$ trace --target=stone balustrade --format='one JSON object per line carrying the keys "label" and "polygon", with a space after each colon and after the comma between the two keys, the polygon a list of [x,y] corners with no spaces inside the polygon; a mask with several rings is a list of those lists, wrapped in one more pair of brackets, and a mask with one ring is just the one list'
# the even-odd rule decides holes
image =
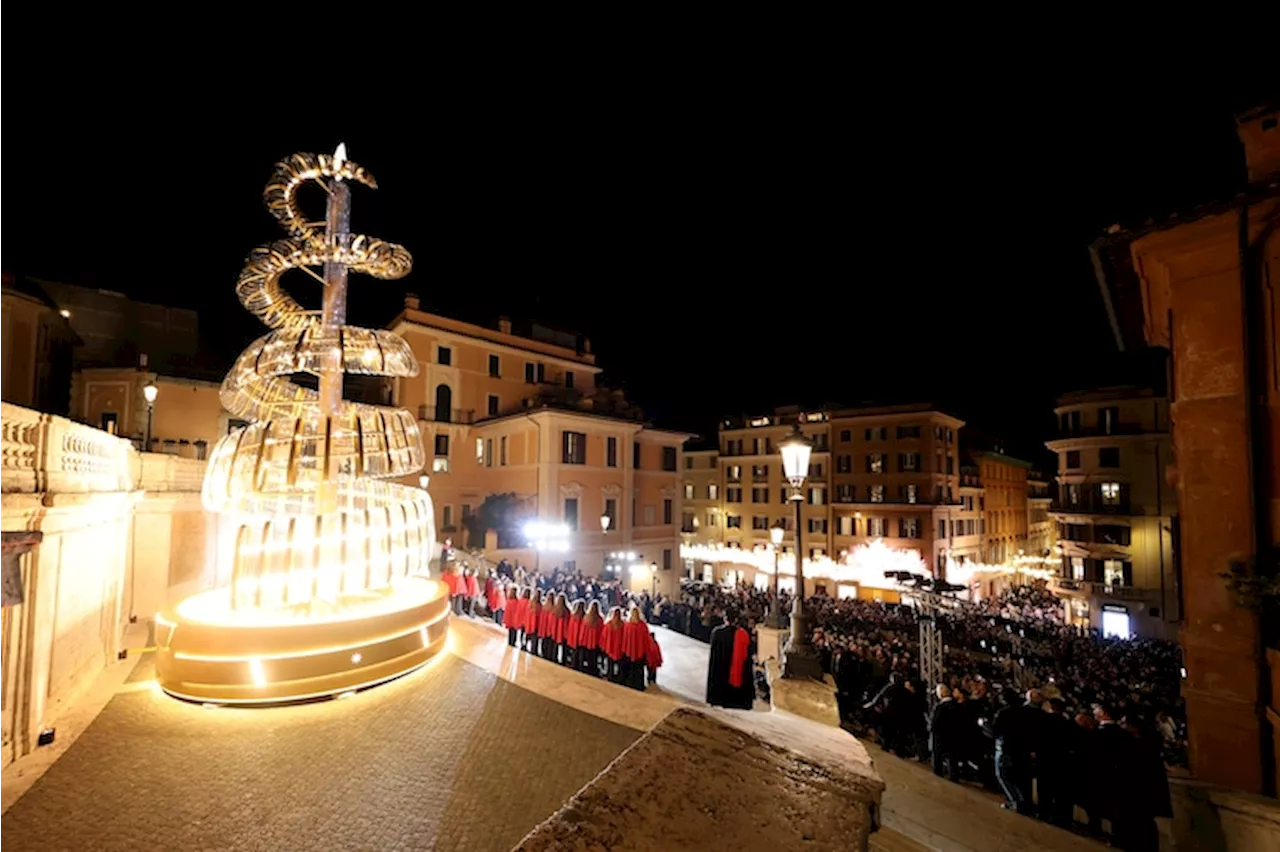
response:
{"label": "stone balustrade", "polygon": [[162,453],[137,453],[138,464],[134,479],[136,487],[151,493],[158,492],[200,492],[207,463],[206,461]]}
{"label": "stone balustrade", "polygon": [[3,402],[0,411],[0,490],[6,493],[70,492],[75,493],[132,491],[131,462],[132,449],[129,442],[97,429],[54,415],[46,414]]}

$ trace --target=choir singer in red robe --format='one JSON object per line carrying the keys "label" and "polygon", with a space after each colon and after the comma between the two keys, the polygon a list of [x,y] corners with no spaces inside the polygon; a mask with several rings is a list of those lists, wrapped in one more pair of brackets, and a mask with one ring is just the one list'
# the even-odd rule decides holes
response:
{"label": "choir singer in red robe", "polygon": [[643,619],[639,608],[633,605],[629,612],[627,621],[624,628],[624,657],[626,661],[625,683],[632,688],[641,691],[645,690],[645,674],[647,666],[646,659],[648,651],[649,633],[648,625]]}
{"label": "choir singer in red robe", "polygon": [[528,588],[521,590],[514,584],[511,588],[512,599],[505,617],[505,625],[508,629],[508,642],[511,647],[520,647],[521,633],[524,627],[524,617],[528,609],[530,592]]}
{"label": "choir singer in red robe", "polygon": [[620,608],[615,607],[609,613],[608,620],[604,623],[601,634],[600,647],[608,662],[608,678],[615,683],[624,683],[625,675],[623,670],[626,664],[624,645],[625,626]]}
{"label": "choir singer in red robe", "polygon": [[555,660],[554,621],[555,597],[551,591],[547,591],[543,595],[539,616],[539,638],[540,644],[538,652],[544,659]]}
{"label": "choir singer in red robe", "polygon": [[564,658],[560,661],[565,665],[574,668],[581,668],[579,659],[582,634],[583,621],[585,613],[585,600],[579,599],[573,602],[570,612],[566,634]]}
{"label": "choir singer in red robe", "polygon": [[552,617],[552,636],[554,644],[552,651],[552,661],[564,664],[568,656],[567,637],[570,612],[565,593],[559,593],[556,597]]}
{"label": "choir singer in red robe", "polygon": [[601,674],[599,664],[599,645],[604,619],[598,600],[592,600],[589,605],[584,616],[579,641],[581,658],[579,662],[580,671],[600,678]]}
{"label": "choir singer in red robe", "polygon": [[536,655],[540,650],[540,629],[542,606],[542,591],[534,586],[530,593],[527,605],[522,614],[525,647],[527,651]]}

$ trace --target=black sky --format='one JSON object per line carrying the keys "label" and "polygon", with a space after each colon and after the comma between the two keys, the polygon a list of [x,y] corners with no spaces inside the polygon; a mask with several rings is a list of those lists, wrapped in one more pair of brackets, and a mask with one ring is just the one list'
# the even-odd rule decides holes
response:
{"label": "black sky", "polygon": [[[1244,175],[1232,114],[1280,92],[1275,72],[1140,80],[1087,59],[1092,73],[1065,75],[1061,64],[947,68],[926,86],[854,73],[764,84],[728,73],[633,69],[619,76],[596,66],[550,79],[533,59],[465,73],[435,63],[393,72],[363,58],[328,112],[305,88],[237,55],[81,35],[41,44],[42,62],[4,91],[4,265],[7,270],[200,309],[202,330],[225,359],[261,332],[234,299],[233,282],[247,250],[280,235],[262,207],[261,191],[274,161],[296,150],[329,151],[340,139],[382,187],[354,195],[355,230],[403,243],[416,257],[412,276],[397,283],[355,278],[351,321],[373,327],[391,319],[407,290],[441,313],[487,321],[503,313],[586,333],[609,374],[663,424],[707,433],[719,416],[791,403],[938,400],[992,431],[1038,439],[1055,393],[1110,379],[1111,340],[1085,247],[1106,225],[1158,216],[1234,191]],[[299,296],[319,299],[298,275]]]}

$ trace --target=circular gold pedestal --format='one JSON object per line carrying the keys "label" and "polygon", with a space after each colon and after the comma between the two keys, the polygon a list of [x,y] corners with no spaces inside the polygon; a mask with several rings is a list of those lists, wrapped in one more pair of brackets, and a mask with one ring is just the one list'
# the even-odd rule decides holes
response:
{"label": "circular gold pedestal", "polygon": [[348,596],[324,606],[324,614],[295,611],[232,610],[229,591],[221,590],[199,594],[161,612],[157,617],[156,677],[162,689],[175,697],[207,703],[228,704],[282,703],[342,694],[392,679],[420,666],[444,647],[448,626],[448,594],[444,584],[424,577],[407,577],[392,588]]}

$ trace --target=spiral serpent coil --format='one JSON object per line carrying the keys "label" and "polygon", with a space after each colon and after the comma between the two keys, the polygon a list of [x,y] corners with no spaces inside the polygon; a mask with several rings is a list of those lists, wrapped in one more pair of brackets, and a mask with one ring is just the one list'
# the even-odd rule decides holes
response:
{"label": "spiral serpent coil", "polygon": [[424,456],[416,420],[409,412],[391,407],[343,401],[323,411],[320,393],[288,379],[301,372],[325,379],[343,373],[410,378],[418,373],[417,361],[405,340],[388,331],[327,324],[319,311],[306,309],[280,287],[281,275],[292,269],[333,263],[381,279],[397,279],[409,273],[413,259],[404,247],[363,235],[333,236],[303,216],[296,197],[302,183],[349,181],[376,188],[374,177],[354,163],[326,155],[296,154],[277,164],[264,194],[267,208],[289,236],[253,250],[237,280],[237,295],[244,306],[271,330],[244,350],[220,387],[221,405],[250,424],[230,432],[213,449],[203,488],[204,506],[215,513],[240,515],[245,521],[237,533],[232,597],[235,607],[292,605],[380,589],[409,574],[425,571],[434,543],[432,506],[426,491],[393,481],[421,471]]}

